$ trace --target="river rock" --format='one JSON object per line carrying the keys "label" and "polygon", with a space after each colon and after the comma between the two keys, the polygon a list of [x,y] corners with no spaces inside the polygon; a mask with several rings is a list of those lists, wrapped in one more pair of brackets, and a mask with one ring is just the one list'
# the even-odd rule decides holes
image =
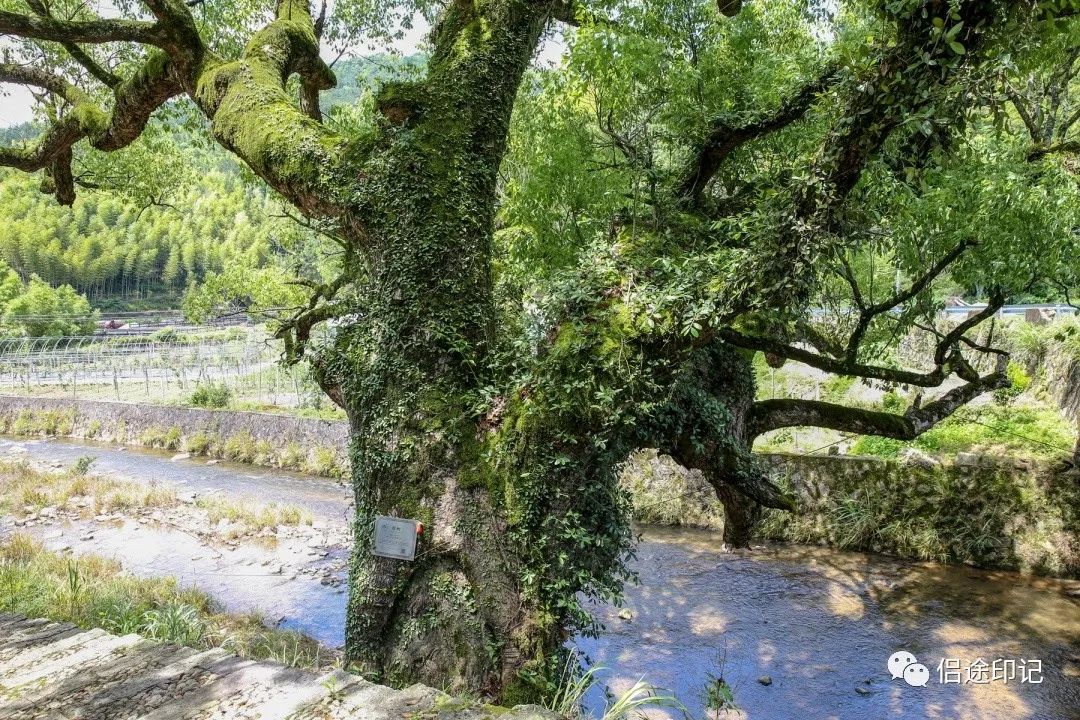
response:
{"label": "river rock", "polygon": [[619,611],[618,617],[623,620],[628,621],[632,619],[633,615],[631,610],[627,608],[624,608]]}
{"label": "river rock", "polygon": [[772,684],[772,678],[768,675],[761,675],[757,680],[758,683],[764,686],[768,686]]}
{"label": "river rock", "polygon": [[188,459],[191,457],[189,453],[180,453],[175,455],[171,459],[171,461],[174,462]]}
{"label": "river rock", "polygon": [[968,452],[958,452],[955,459],[955,464],[959,466],[972,467],[980,465],[982,458],[980,454]]}
{"label": "river rock", "polygon": [[921,468],[922,469],[933,470],[938,468],[942,465],[939,461],[926,453],[914,448],[905,448],[900,452],[899,457],[904,466]]}

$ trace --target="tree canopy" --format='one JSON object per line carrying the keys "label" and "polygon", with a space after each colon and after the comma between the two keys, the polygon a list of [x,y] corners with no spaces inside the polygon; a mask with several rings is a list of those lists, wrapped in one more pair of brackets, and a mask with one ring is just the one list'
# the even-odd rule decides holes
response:
{"label": "tree canopy", "polygon": [[[357,515],[347,627],[348,660],[385,679],[469,686],[515,702],[550,693],[565,632],[591,628],[585,598],[618,596],[633,542],[615,470],[635,447],[656,447],[704,473],[726,505],[728,541],[745,545],[760,505],[796,510],[793,496],[759,467],[750,450],[758,434],[797,424],[903,439],[915,437],[982,393],[1007,385],[1006,354],[993,345],[992,317],[1011,298],[1071,292],[1076,283],[1073,83],[1077,72],[1075,3],[1024,0],[914,0],[787,2],[450,0],[446,3],[345,1],[317,9],[302,0],[276,2],[147,0],[102,17],[80,1],[4,0],[0,30],[8,39],[0,81],[30,86],[41,95],[42,135],[0,151],[0,164],[42,175],[42,187],[62,204],[74,204],[77,189],[147,184],[160,194],[172,179],[149,171],[172,151],[155,145],[154,115],[172,116],[229,151],[303,216],[303,225],[324,239],[287,282],[225,269],[188,303],[203,310],[236,291],[274,320],[289,361],[310,361],[324,390],[349,413]],[[433,23],[427,63],[388,78],[354,107],[325,113],[319,97],[337,81],[321,50],[390,35],[419,13]],[[757,351],[775,365],[793,359],[830,373],[926,389],[905,408],[869,410],[810,400],[756,400],[750,356]],[[410,564],[368,554],[377,515],[417,518],[433,529],[425,554]],[[959,289],[987,301],[958,324],[941,324],[936,316],[944,293]],[[924,362],[907,368],[888,352],[913,327],[935,338]],[[566,28],[567,54],[555,70],[529,67],[542,40],[554,28]]]}

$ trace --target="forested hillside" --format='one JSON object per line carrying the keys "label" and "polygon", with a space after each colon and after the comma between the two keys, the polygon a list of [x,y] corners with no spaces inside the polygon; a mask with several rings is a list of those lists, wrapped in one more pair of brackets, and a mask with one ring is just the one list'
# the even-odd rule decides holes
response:
{"label": "forested hillside", "polygon": [[136,202],[104,193],[81,194],[71,209],[59,206],[47,196],[35,191],[36,179],[25,174],[7,173],[0,182],[0,218],[4,224],[0,239],[0,255],[24,280],[34,274],[52,285],[69,284],[93,301],[106,296],[137,297],[156,292],[179,293],[191,282],[200,280],[209,271],[220,271],[227,263],[238,262],[257,266],[264,263],[284,222],[276,217],[266,193],[242,182],[236,174],[214,171],[202,177],[166,205],[139,206]]}
{"label": "forested hillside", "polygon": [[[35,275],[52,286],[70,285],[98,307],[141,307],[148,302],[161,306],[177,306],[184,289],[227,267],[261,268],[297,228],[261,183],[251,181],[229,155],[215,145],[201,145],[192,153],[192,135],[180,126],[173,131],[165,130],[166,142],[186,150],[181,163],[155,167],[152,172],[169,181],[171,193],[138,195],[81,191],[71,209],[57,204],[50,195],[39,192],[40,178],[8,170],[0,171],[0,257],[26,282]],[[321,100],[325,110],[355,103],[375,80],[397,71],[422,66],[420,58],[375,57],[342,60],[335,68],[340,85]],[[32,122],[0,130],[3,145],[35,137],[39,130]]]}

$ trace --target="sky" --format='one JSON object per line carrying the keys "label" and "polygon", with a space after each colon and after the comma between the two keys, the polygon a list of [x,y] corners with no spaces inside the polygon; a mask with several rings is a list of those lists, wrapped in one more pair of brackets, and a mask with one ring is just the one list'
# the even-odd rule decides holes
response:
{"label": "sky", "polygon": [[9,127],[30,120],[32,116],[31,110],[33,99],[29,91],[21,86],[2,84],[4,96],[0,98],[0,127]]}

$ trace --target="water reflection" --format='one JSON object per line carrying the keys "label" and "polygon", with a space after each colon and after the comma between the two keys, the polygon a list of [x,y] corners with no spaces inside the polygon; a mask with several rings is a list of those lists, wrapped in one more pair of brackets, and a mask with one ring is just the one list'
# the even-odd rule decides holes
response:
{"label": "water reflection", "polygon": [[[605,676],[613,692],[625,691],[639,678],[673,690],[694,717],[705,717],[704,685],[709,673],[724,674],[742,711],[727,716],[757,718],[1033,718],[1063,720],[1080,717],[1080,605],[1064,593],[1078,584],[924,563],[912,563],[879,556],[803,547],[773,547],[737,554],[719,554],[720,537],[705,531],[646,529],[636,565],[643,582],[627,591],[631,620],[622,620],[614,607],[595,608],[607,629],[598,639],[579,639],[578,646],[597,664],[613,669]],[[937,663],[944,657],[959,657],[965,665],[979,658],[1041,658],[1042,684],[939,685]],[[909,650],[931,669],[931,682],[922,689],[891,679],[884,663],[898,649]],[[588,698],[593,710],[603,707],[603,692],[598,687]],[[651,714],[677,716],[673,710],[655,710]]]}

